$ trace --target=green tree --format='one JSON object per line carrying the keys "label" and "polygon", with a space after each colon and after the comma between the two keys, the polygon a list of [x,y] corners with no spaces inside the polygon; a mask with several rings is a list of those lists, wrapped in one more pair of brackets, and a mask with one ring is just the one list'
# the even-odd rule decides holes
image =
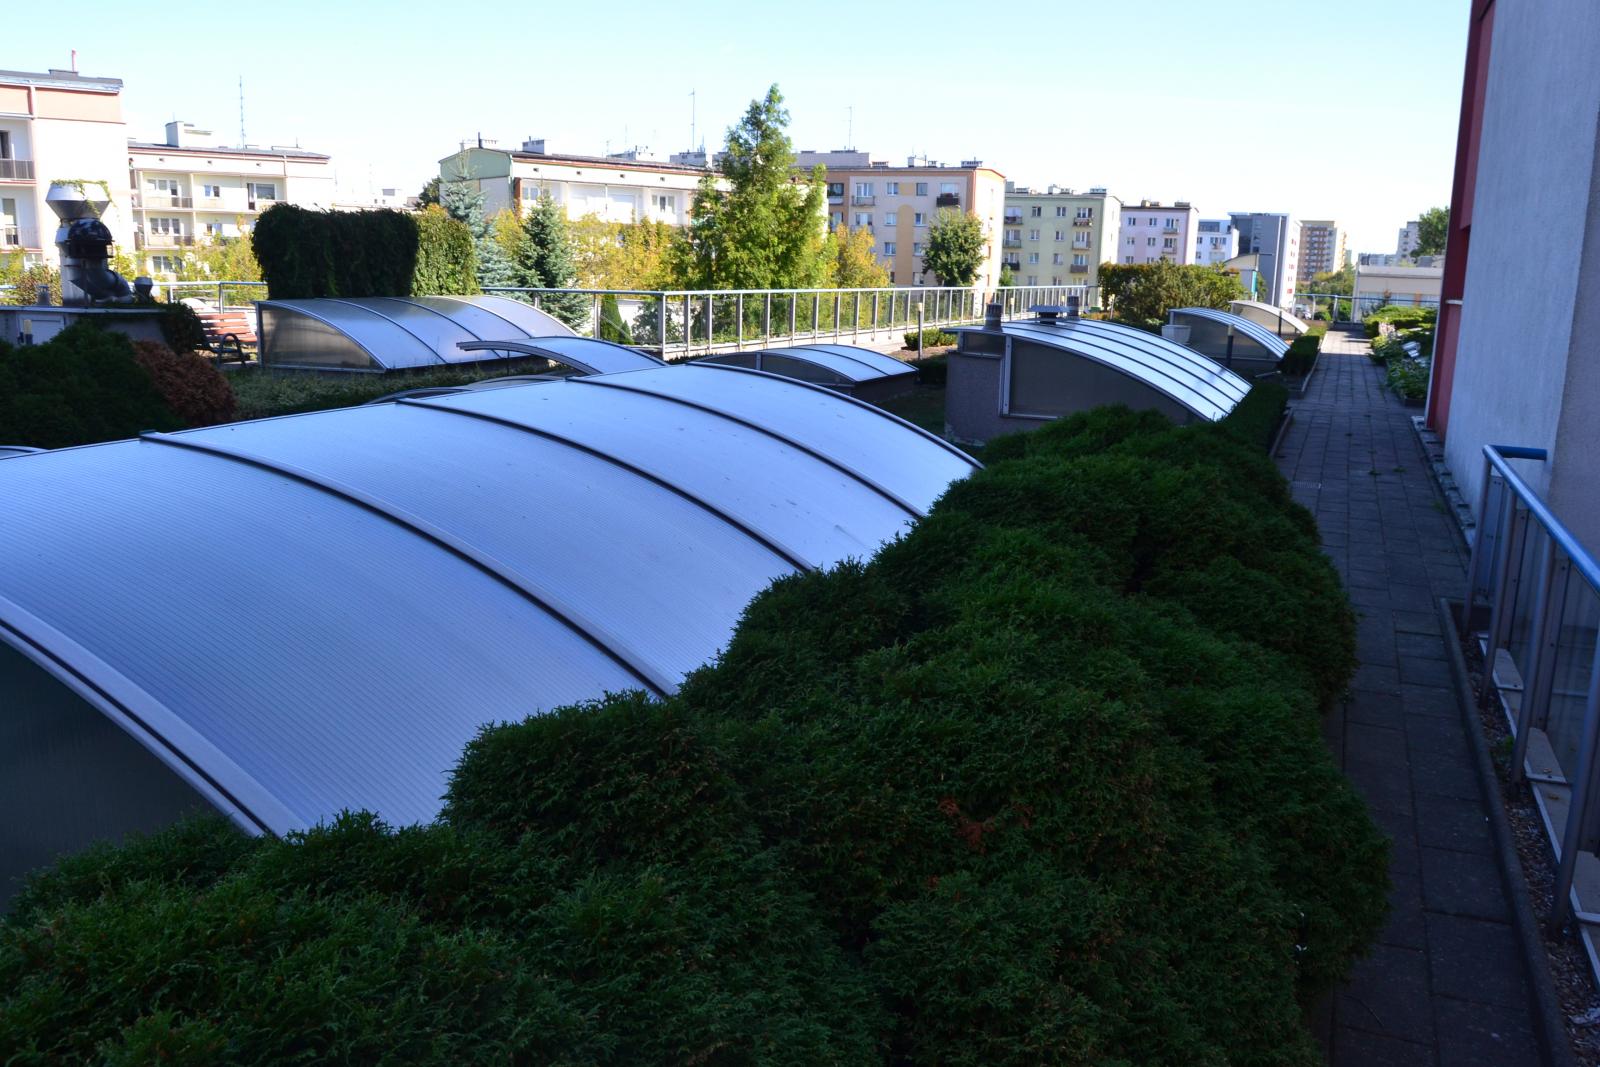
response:
{"label": "green tree", "polygon": [[1311,280],[1307,289],[1308,293],[1348,296],[1353,292],[1355,271],[1353,266],[1346,265],[1333,272],[1323,272],[1315,274]]}
{"label": "green tree", "polygon": [[1414,255],[1440,255],[1445,252],[1449,219],[1449,205],[1441,207],[1435,207],[1423,212],[1418,219],[1418,243]]}
{"label": "green tree", "polygon": [[670,283],[683,288],[810,288],[827,278],[828,266],[823,208],[826,184],[824,168],[817,166],[807,180],[797,180],[793,170],[795,155],[786,131],[789,115],[777,86],[772,85],[764,98],[752,102],[740,122],[728,131],[721,166],[728,189],[719,189],[716,175],[708,171],[700,183],[688,225],[676,233],[665,260]]}
{"label": "green tree", "polygon": [[851,230],[835,229],[827,235],[825,247],[828,259],[827,285],[842,288],[881,288],[889,285],[889,272],[877,259],[873,234],[866,227]]}
{"label": "green tree", "polygon": [[436,204],[416,214],[418,241],[412,292],[418,295],[463,295],[477,292],[475,247],[470,229]]}
{"label": "green tree", "polygon": [[1015,276],[1011,268],[1008,264],[1003,264],[1001,270],[998,283],[1002,287],[1016,285]]}
{"label": "green tree", "polygon": [[425,183],[418,195],[418,210],[424,209],[428,206],[441,203],[440,195],[441,181],[440,176],[434,176]]}
{"label": "green tree", "polygon": [[1245,296],[1244,290],[1238,278],[1213,266],[1179,265],[1164,259],[1148,264],[1103,264],[1099,272],[1102,300],[1109,299],[1116,319],[1129,324],[1149,328],[1157,328],[1166,320],[1171,309],[1177,307],[1226,308],[1230,301]]}
{"label": "green tree", "polygon": [[476,257],[477,282],[481,288],[513,286],[517,284],[515,265],[496,239],[492,226],[483,214],[484,196],[482,191],[465,181],[453,181],[440,185],[439,202],[447,213],[467,226],[473,237]]}
{"label": "green tree", "polygon": [[974,213],[945,208],[938,211],[928,233],[923,260],[924,268],[935,275],[942,286],[970,287],[975,281],[984,258],[987,244],[981,222]]}
{"label": "green tree", "polygon": [[[523,223],[524,240],[517,265],[518,284],[531,288],[565,289],[575,287],[577,280],[573,243],[564,208],[556,204],[548,194],[543,194],[534,204]],[[543,309],[573,327],[586,323],[590,314],[589,299],[581,294],[551,294],[541,297],[540,304]]]}

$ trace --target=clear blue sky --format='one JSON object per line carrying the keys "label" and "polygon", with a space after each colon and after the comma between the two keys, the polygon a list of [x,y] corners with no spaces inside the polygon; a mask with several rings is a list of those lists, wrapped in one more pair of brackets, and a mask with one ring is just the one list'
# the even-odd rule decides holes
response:
{"label": "clear blue sky", "polygon": [[33,70],[65,66],[76,47],[80,73],[123,78],[130,136],[155,140],[174,116],[237,138],[241,75],[250,143],[298,145],[332,153],[343,185],[416,187],[437,171],[436,161],[479,132],[507,144],[542,135],[552,150],[596,154],[638,143],[664,154],[689,147],[692,89],[702,138],[714,146],[749,101],[776,81],[787,98],[796,148],[844,147],[854,106],[854,146],[894,162],[916,152],[949,162],[977,157],[1023,183],[1105,186],[1124,199],[1189,199],[1208,217],[1232,210],[1291,211],[1301,217],[1333,217],[1348,227],[1357,251],[1391,251],[1400,224],[1448,197],[1465,40],[1467,0],[1351,0],[1335,5],[1294,0],[1137,0],[1091,8],[932,2],[773,6],[710,0],[687,7],[627,2],[520,6],[469,0],[422,6],[354,0],[285,0],[263,5],[168,0],[151,8],[88,2],[79,23],[45,4],[17,5],[9,14],[0,67]]}

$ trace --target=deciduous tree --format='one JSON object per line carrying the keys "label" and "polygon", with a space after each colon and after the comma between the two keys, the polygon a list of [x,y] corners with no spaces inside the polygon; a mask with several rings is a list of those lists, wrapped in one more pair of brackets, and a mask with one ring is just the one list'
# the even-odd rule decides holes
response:
{"label": "deciduous tree", "polygon": [[974,284],[985,256],[987,241],[981,222],[974,213],[945,208],[938,211],[928,233],[923,260],[924,268],[936,276],[941,285],[965,287]]}
{"label": "deciduous tree", "polygon": [[1180,265],[1164,260],[1146,264],[1102,264],[1099,272],[1102,300],[1110,298],[1116,319],[1147,328],[1159,327],[1174,307],[1195,307],[1226,308],[1231,300],[1242,298],[1245,294],[1239,279],[1213,266]]}
{"label": "deciduous tree", "polygon": [[889,286],[889,271],[878,262],[874,237],[870,230],[863,228],[844,230],[840,228],[828,233],[825,247],[828,260],[828,276],[826,280],[829,285],[842,288],[876,288]]}
{"label": "deciduous tree", "polygon": [[1415,255],[1440,255],[1445,253],[1449,218],[1449,206],[1435,207],[1423,212],[1418,218],[1418,242],[1415,251]]}

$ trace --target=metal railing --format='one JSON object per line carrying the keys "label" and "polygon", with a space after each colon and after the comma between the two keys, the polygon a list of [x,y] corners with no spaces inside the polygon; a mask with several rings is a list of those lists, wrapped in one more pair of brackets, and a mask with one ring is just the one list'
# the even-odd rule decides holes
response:
{"label": "metal railing", "polygon": [[133,192],[131,196],[131,207],[138,209],[191,209],[194,205],[194,199],[190,196],[160,192]]}
{"label": "metal railing", "polygon": [[135,231],[135,249],[160,248],[171,248],[192,246],[196,243],[195,236],[191,234],[159,233],[147,233]]}
{"label": "metal railing", "polygon": [[663,291],[490,287],[484,292],[522,299],[571,323],[581,334],[650,349],[669,359],[751,348],[830,341],[876,347],[899,346],[905,333],[920,329],[981,323],[988,299],[1001,301],[1006,317],[1024,315],[1033,304],[1067,304],[1072,297],[1087,308],[1094,286],[1005,286],[988,295],[974,288],[942,287]]}
{"label": "metal railing", "polygon": [[951,193],[941,193],[936,195],[935,201],[936,207],[959,207],[961,202],[959,194]]}
{"label": "metal railing", "polygon": [[227,307],[252,307],[254,301],[267,299],[267,287],[265,282],[230,280],[213,281],[153,281],[153,295],[168,302],[185,299],[199,299],[220,309]]}
{"label": "metal railing", "polygon": [[0,158],[0,180],[25,181],[34,180],[35,175],[34,164],[33,160],[9,158]]}
{"label": "metal railing", "polygon": [[[1543,449],[1489,445],[1484,447],[1483,478],[1461,622],[1463,633],[1473,630],[1475,604],[1488,606],[1487,628],[1478,637],[1484,658],[1480,705],[1497,699],[1513,738],[1510,773],[1513,782],[1529,781],[1558,863],[1549,923],[1555,929],[1573,917],[1586,924],[1600,924],[1600,886],[1595,865],[1600,846],[1600,764],[1600,563],[1511,465],[1510,460],[1547,461]],[[1575,887],[1581,858],[1587,852],[1587,877]]]}

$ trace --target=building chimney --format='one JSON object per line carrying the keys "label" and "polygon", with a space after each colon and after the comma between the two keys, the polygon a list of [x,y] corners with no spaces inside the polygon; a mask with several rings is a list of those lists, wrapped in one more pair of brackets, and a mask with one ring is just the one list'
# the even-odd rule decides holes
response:
{"label": "building chimney", "polygon": [[1001,328],[1003,311],[1003,305],[998,302],[991,302],[986,305],[983,329],[987,331],[994,331],[998,332]]}

